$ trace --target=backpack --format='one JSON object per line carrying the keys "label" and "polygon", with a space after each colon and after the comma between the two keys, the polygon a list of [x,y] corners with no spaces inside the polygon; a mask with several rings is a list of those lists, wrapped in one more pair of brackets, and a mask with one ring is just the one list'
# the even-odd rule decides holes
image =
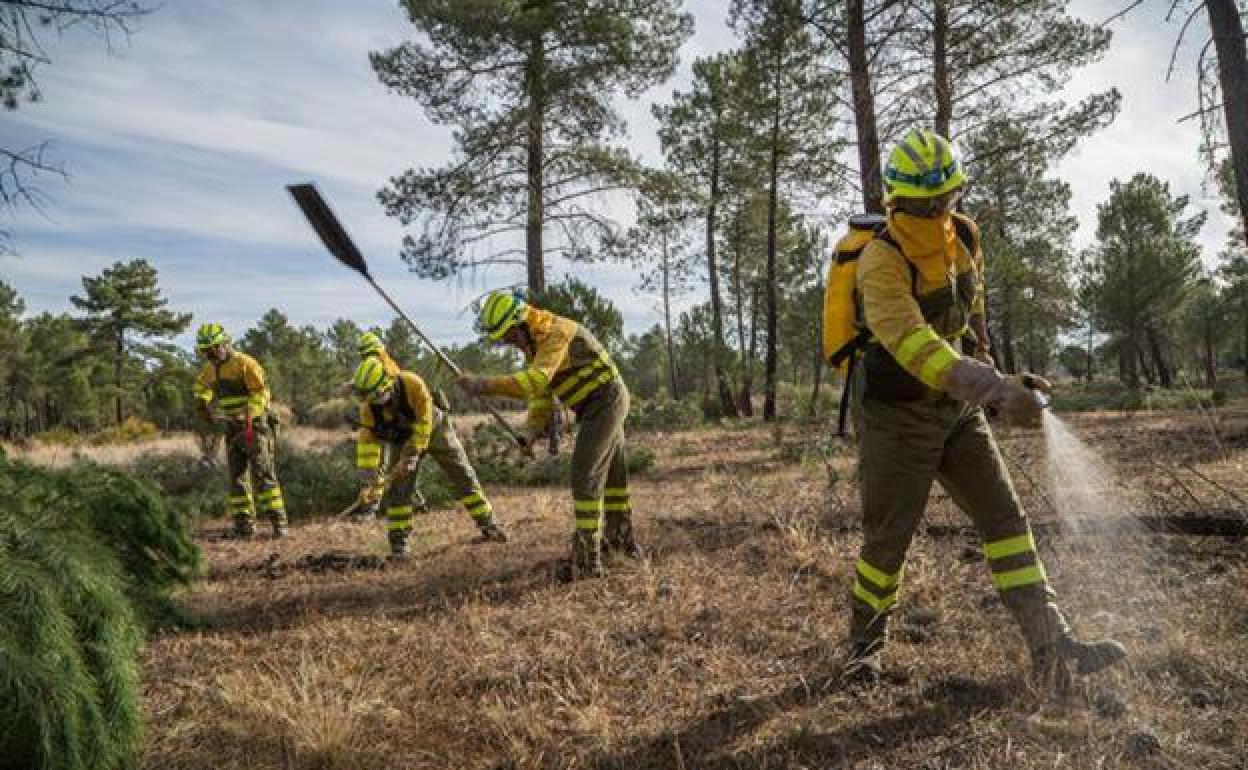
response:
{"label": "backpack", "polygon": [[[863,320],[856,288],[857,261],[865,247],[876,238],[886,241],[900,253],[900,247],[887,231],[887,219],[880,214],[862,213],[851,216],[849,223],[849,232],[837,243],[835,260],[829,270],[825,287],[823,321],[823,354],[828,363],[842,378],[844,384],[838,412],[838,436],[844,436],[850,381],[857,358],[855,354],[865,346],[872,337]],[[970,224],[960,216],[953,216],[957,239],[969,253],[974,253],[976,239]],[[908,261],[913,283],[917,287],[918,269]]]}

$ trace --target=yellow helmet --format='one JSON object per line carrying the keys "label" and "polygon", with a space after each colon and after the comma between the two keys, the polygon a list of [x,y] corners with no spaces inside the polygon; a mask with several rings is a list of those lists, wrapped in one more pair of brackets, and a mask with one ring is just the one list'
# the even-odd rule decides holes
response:
{"label": "yellow helmet", "polygon": [[897,197],[918,198],[934,198],[965,185],[966,179],[952,145],[947,139],[927,129],[912,128],[892,150],[883,174],[886,191],[885,199],[890,200]]}
{"label": "yellow helmet", "polygon": [[364,359],[358,366],[353,376],[352,387],[357,396],[366,400],[370,400],[393,385],[395,379],[386,373],[384,366],[377,358],[371,356]]}
{"label": "yellow helmet", "polygon": [[231,341],[230,337],[221,325],[216,323],[205,323],[199,327],[196,337],[196,349],[201,352],[210,348],[223,344],[227,344]]}
{"label": "yellow helmet", "polygon": [[364,356],[384,350],[384,346],[382,341],[376,333],[369,331],[361,334],[357,341],[357,350],[360,356]]}
{"label": "yellow helmet", "polygon": [[477,323],[477,331],[495,342],[501,340],[508,330],[524,320],[527,303],[519,294],[501,291],[494,291],[489,294],[481,308]]}

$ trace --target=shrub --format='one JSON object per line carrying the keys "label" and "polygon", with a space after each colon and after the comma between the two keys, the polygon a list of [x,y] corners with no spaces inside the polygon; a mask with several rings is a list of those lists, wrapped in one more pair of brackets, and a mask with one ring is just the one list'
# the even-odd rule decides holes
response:
{"label": "shrub", "polygon": [[695,427],[703,422],[703,410],[699,405],[697,397],[688,396],[677,400],[661,392],[652,398],[635,400],[630,411],[626,427],[632,430],[653,430],[674,431],[687,430]]}
{"label": "shrub", "polygon": [[49,446],[77,447],[82,443],[83,437],[77,432],[65,427],[56,427],[36,434],[33,438],[41,444]]}
{"label": "shrub", "polygon": [[69,521],[77,528],[89,530],[116,556],[127,576],[126,592],[147,621],[154,624],[175,616],[168,597],[174,587],[188,583],[199,563],[199,553],[192,540],[189,519],[167,504],[155,486],[122,471],[83,461],[60,471],[0,460],[4,473],[5,485],[0,485],[0,495],[8,494],[4,486],[11,484],[26,490],[22,499],[27,511],[44,516],[55,515]]}
{"label": "shrub", "polygon": [[1115,382],[1096,382],[1092,383],[1058,383],[1051,399],[1052,410],[1061,412],[1110,410],[1123,411],[1207,408],[1217,404],[1218,394],[1207,389],[1190,387],[1167,389],[1150,386],[1132,389]]}
{"label": "shrub", "polygon": [[62,471],[8,462],[0,455],[0,626],[0,712],[6,715],[5,729],[0,732],[0,768],[117,768],[133,766],[140,730],[137,658],[142,638],[141,617],[153,621],[173,585],[187,581],[198,560],[184,520],[169,513],[159,496],[146,484],[117,471],[84,462]]}
{"label": "shrub", "polygon": [[157,438],[160,434],[160,429],[156,424],[131,415],[118,425],[104,429],[91,436],[90,443],[94,445],[100,445],[120,443],[133,443],[150,440]]}

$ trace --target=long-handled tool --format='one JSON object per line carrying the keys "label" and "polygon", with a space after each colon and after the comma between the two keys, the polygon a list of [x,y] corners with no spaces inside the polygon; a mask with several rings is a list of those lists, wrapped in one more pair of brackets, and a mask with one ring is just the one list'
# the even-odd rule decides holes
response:
{"label": "long-handled tool", "polygon": [[[364,278],[408,325],[428,349],[457,377],[462,375],[460,368],[439,348],[435,345],[378,284],[371,275],[363,256],[312,183],[287,185],[287,189],[329,252],[341,263],[361,274]],[[504,417],[488,404],[482,402],[481,406],[502,426],[517,445],[527,447],[527,440],[516,431]]]}

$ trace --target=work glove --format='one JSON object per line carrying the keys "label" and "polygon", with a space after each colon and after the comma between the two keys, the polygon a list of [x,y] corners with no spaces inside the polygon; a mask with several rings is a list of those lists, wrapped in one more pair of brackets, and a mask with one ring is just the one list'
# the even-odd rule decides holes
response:
{"label": "work glove", "polygon": [[1022,427],[1033,428],[1040,427],[1043,410],[1048,401],[1038,399],[1037,394],[1047,394],[1053,389],[1047,381],[1033,374],[1021,374],[1002,378],[1002,384],[997,387],[994,397],[988,403],[996,408],[1007,423]]}
{"label": "work glove", "polygon": [[458,386],[466,393],[473,396],[479,396],[484,394],[486,390],[487,378],[466,374],[459,376],[456,381]]}
{"label": "work glove", "polygon": [[946,377],[945,388],[947,393],[957,399],[989,407],[997,411],[1006,422],[1024,427],[1038,427],[1043,411],[1043,404],[1036,396],[1037,391],[1047,394],[1052,390],[1051,384],[1037,375],[1029,374],[1005,376],[996,371],[992,366],[971,358],[964,357],[955,362]]}

